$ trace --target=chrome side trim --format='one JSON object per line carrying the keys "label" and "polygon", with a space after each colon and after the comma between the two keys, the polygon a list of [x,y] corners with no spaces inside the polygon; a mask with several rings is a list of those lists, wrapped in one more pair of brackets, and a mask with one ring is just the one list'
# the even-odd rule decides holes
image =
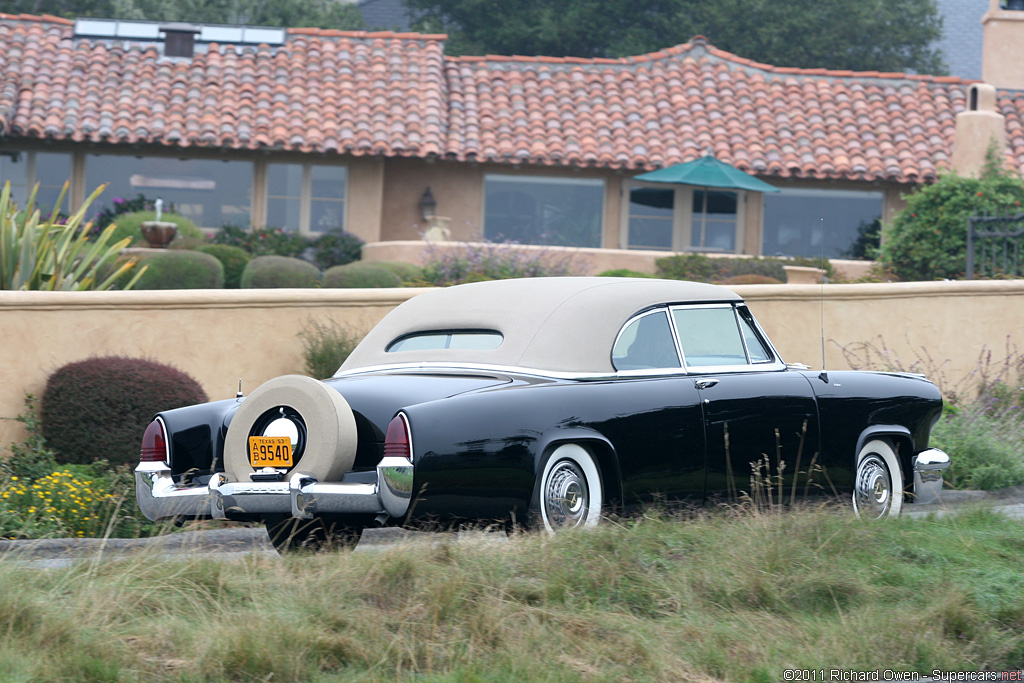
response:
{"label": "chrome side trim", "polygon": [[914,503],[921,504],[933,502],[938,496],[941,490],[943,481],[942,472],[950,465],[950,458],[945,452],[936,448],[928,448],[912,458],[912,467],[914,474]]}
{"label": "chrome side trim", "polygon": [[630,370],[603,373],[561,372],[514,366],[508,366],[451,362],[420,362],[369,366],[348,370],[334,375],[332,379],[336,379],[367,374],[418,371],[425,373],[450,372],[466,373],[467,372],[513,374],[546,379],[560,379],[578,381],[606,381],[615,379],[644,377],[649,378],[711,374],[740,374],[754,372],[782,371],[787,369],[785,364],[781,362],[766,364],[735,366],[703,366],[689,370],[683,369]]}

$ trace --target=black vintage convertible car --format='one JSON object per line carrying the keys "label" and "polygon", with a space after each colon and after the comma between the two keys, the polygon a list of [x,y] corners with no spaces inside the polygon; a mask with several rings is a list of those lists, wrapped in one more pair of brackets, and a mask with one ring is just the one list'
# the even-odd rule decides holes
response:
{"label": "black vintage convertible car", "polygon": [[248,396],[166,411],[155,416],[144,435],[136,477],[138,506],[149,519],[215,518],[263,522],[279,548],[330,538],[352,541],[368,526],[451,520],[507,521],[554,530],[596,524],[603,512],[661,498],[700,502],[750,495],[753,471],[770,480],[788,497],[824,489],[850,496],[856,514],[873,518],[898,515],[903,505],[931,501],[940,489],[948,456],[928,446],[929,433],[943,411],[937,388],[920,376],[898,373],[839,371],[818,372],[786,366],[738,295],[723,287],[677,281],[607,278],[538,278],[477,283],[426,292],[395,308],[367,335],[331,380],[286,375],[266,382]]}

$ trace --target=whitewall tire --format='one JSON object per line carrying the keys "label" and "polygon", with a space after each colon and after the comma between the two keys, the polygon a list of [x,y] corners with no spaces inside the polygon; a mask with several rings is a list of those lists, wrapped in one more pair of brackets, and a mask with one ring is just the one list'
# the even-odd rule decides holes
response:
{"label": "whitewall tire", "polygon": [[889,442],[879,439],[873,439],[864,445],[858,454],[853,497],[854,512],[860,517],[867,519],[877,519],[899,516],[903,501],[903,479],[896,454]]}
{"label": "whitewall tire", "polygon": [[539,506],[540,518],[545,529],[551,533],[567,529],[593,526],[599,523],[603,501],[603,492],[600,473],[594,459],[586,449],[576,444],[566,444],[557,448],[546,461],[540,477]]}

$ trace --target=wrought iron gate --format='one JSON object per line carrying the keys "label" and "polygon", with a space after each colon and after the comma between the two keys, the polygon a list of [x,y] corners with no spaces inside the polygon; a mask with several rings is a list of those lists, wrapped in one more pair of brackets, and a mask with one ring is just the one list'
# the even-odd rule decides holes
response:
{"label": "wrought iron gate", "polygon": [[1022,271],[1021,253],[1024,240],[1024,213],[1011,216],[976,216],[969,219],[967,239],[967,252],[966,279],[972,279],[977,275],[981,277],[1016,277],[1024,275]]}

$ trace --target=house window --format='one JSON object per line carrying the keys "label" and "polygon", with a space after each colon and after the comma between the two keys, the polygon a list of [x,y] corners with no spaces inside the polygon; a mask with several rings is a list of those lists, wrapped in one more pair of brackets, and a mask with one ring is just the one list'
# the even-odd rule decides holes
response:
{"label": "house window", "polygon": [[862,230],[867,230],[881,218],[883,206],[883,192],[790,188],[776,194],[764,195],[764,223],[762,253],[766,255],[793,256],[824,256],[828,258],[841,258],[849,255]]}
{"label": "house window", "polygon": [[484,237],[492,241],[510,241],[527,244],[585,247],[600,247],[603,227],[604,180],[555,177],[530,177],[506,175],[486,175],[485,183]]}
{"label": "house window", "polygon": [[[72,167],[72,158],[70,153],[31,152],[0,152],[0,182],[11,180],[12,197],[20,207],[24,207],[32,188],[38,183],[39,187],[36,196],[36,207],[44,218],[51,213],[59,197],[65,183],[71,179]],[[69,189],[59,210],[65,214],[69,213],[70,201],[70,189]]]}
{"label": "house window", "polygon": [[619,239],[626,248],[659,250],[734,253],[742,242],[741,238],[744,212],[745,193],[725,190],[708,190],[686,186],[648,183],[629,181],[627,187],[629,201],[624,210],[624,237]]}
{"label": "house window", "polygon": [[179,159],[163,157],[136,157],[113,155],[89,155],[86,166],[86,187],[90,190],[103,183],[110,184],[94,206],[98,209],[111,204],[115,198],[133,199],[140,195],[151,201],[162,198],[164,210],[173,211],[189,219],[202,228],[219,228],[226,224],[248,227],[250,218],[253,177],[253,163],[245,161],[228,161],[197,159]]}
{"label": "house window", "polygon": [[273,163],[267,165],[267,226],[306,233],[320,233],[344,228],[347,170],[344,166],[305,164]]}

